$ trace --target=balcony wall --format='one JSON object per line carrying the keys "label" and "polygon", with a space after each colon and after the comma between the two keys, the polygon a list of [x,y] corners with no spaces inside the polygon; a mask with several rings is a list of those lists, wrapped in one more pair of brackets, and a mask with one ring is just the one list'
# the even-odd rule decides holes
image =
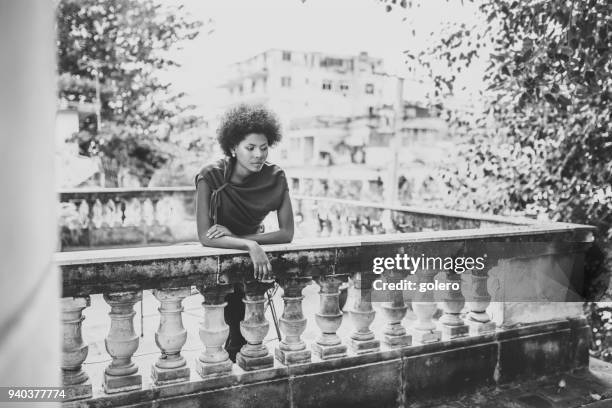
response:
{"label": "balcony wall", "polygon": [[[581,260],[592,239],[590,227],[567,224],[534,224],[476,229],[325,238],[265,248],[270,257],[276,282],[280,285],[284,307],[278,311],[283,341],[270,344],[262,342],[272,325],[265,316],[266,292],[274,283],[253,280],[250,259],[244,252],[183,245],[67,252],[55,254],[63,276],[64,382],[73,400],[66,406],[174,406],[179,407],[242,406],[308,407],[313,406],[406,406],[415,401],[469,390],[477,387],[565,371],[588,365],[588,331],[578,293],[583,271]],[[420,282],[458,278],[462,291],[439,299],[399,291],[389,302],[375,303],[371,283],[375,277],[367,263],[373,256],[418,255],[422,253],[453,256],[473,254],[489,247],[487,266],[480,274],[469,271],[459,275],[447,272],[418,270],[414,276]],[[102,293],[111,310],[105,343],[111,362],[83,365],[89,351],[81,332],[83,316],[92,295]],[[229,332],[223,319],[224,297],[236,283],[244,286],[247,311],[241,330],[249,342],[234,365],[221,348]],[[159,349],[158,355],[136,357],[140,340],[134,329],[134,306],[141,298],[142,290],[152,290],[159,303],[160,323],[154,335]],[[182,349],[187,335],[181,303],[193,296],[202,300],[200,332],[201,349],[195,353]],[[544,298],[524,296],[524,302],[510,296],[518,275],[537,288],[555,281],[568,291],[555,289]],[[347,280],[353,282],[346,313],[339,311],[339,286]],[[403,276],[386,269],[381,276],[388,283]],[[317,296],[308,289],[313,281],[320,288]],[[315,310],[303,306],[314,302]],[[315,330],[316,337],[305,335]],[[499,297],[500,288],[508,289]]]}
{"label": "balcony wall", "polygon": [[[195,222],[195,192],[193,187],[172,187],[168,188],[152,188],[130,189],[119,188],[64,190],[59,193],[60,207],[60,242],[62,251],[129,246],[148,246],[197,241]],[[481,228],[505,225],[530,225],[534,220],[447,211],[434,211],[424,208],[404,206],[386,206],[376,203],[292,195],[296,224],[296,238],[307,238],[337,236]],[[275,228],[275,216],[274,213],[264,222],[268,230]]]}

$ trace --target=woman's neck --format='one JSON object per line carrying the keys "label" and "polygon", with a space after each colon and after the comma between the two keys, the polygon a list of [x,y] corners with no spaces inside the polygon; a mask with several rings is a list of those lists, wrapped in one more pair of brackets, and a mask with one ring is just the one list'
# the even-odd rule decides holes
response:
{"label": "woman's neck", "polygon": [[242,183],[252,172],[240,165],[236,159],[229,159],[234,162],[232,167],[233,167],[232,173],[230,177],[230,181],[234,183]]}

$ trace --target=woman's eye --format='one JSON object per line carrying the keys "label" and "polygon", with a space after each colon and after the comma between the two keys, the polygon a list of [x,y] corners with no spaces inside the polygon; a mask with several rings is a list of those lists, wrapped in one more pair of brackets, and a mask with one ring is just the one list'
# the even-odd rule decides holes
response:
{"label": "woman's eye", "polygon": [[255,149],[252,147],[247,147],[247,150],[252,151]]}

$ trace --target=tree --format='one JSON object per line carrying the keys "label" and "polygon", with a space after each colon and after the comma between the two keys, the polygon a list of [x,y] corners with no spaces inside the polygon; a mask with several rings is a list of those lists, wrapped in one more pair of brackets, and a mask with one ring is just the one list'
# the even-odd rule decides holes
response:
{"label": "tree", "polygon": [[[484,109],[472,113],[447,109],[446,113],[455,135],[462,137],[458,162],[465,163],[462,167],[448,166],[442,174],[448,187],[448,203],[495,213],[514,211],[544,213],[557,220],[595,225],[603,235],[612,238],[612,133],[610,125],[612,88],[612,19],[607,0],[506,1],[484,0],[478,4],[482,19],[489,24],[457,25],[446,31],[438,43],[418,55],[406,54],[434,80],[435,88],[432,104],[444,108],[444,100],[453,94],[456,77],[478,58],[485,58],[488,63],[483,80],[488,88],[482,95]],[[387,1],[385,6],[389,12],[394,8],[395,1]],[[412,2],[402,1],[400,6],[412,8]],[[442,61],[444,66],[436,65],[436,61]]]}
{"label": "tree", "polygon": [[183,104],[183,94],[172,94],[169,89],[170,84],[162,84],[155,74],[161,70],[179,65],[167,56],[168,52],[182,42],[194,39],[198,35],[201,22],[188,20],[181,7],[163,7],[152,0],[60,0],[57,9],[59,96],[67,101],[96,103],[99,95],[100,128],[95,114],[84,119],[76,138],[83,154],[100,157],[112,180],[120,168],[128,168],[146,183],[154,171],[168,161],[176,149],[170,139],[170,135],[198,125],[198,119],[189,113],[192,107]]}

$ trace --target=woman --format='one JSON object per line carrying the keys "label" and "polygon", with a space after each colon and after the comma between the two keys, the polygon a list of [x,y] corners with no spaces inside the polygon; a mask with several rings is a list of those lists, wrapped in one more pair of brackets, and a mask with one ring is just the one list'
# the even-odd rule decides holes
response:
{"label": "woman", "polygon": [[[266,162],[268,149],[281,140],[280,127],[275,115],[263,107],[242,104],[228,111],[222,119],[218,131],[218,142],[226,157],[204,167],[196,176],[196,208],[198,237],[203,246],[247,250],[253,262],[255,279],[267,279],[272,272],[271,263],[260,245],[292,242],[294,231],[293,215],[286,177],[281,167]],[[246,342],[240,332],[240,321],[244,319],[243,289],[238,283],[234,288],[234,293],[226,297],[225,319],[231,330],[225,346],[233,362],[237,353]],[[277,211],[279,230],[272,232],[262,232],[261,222],[270,211]]]}

